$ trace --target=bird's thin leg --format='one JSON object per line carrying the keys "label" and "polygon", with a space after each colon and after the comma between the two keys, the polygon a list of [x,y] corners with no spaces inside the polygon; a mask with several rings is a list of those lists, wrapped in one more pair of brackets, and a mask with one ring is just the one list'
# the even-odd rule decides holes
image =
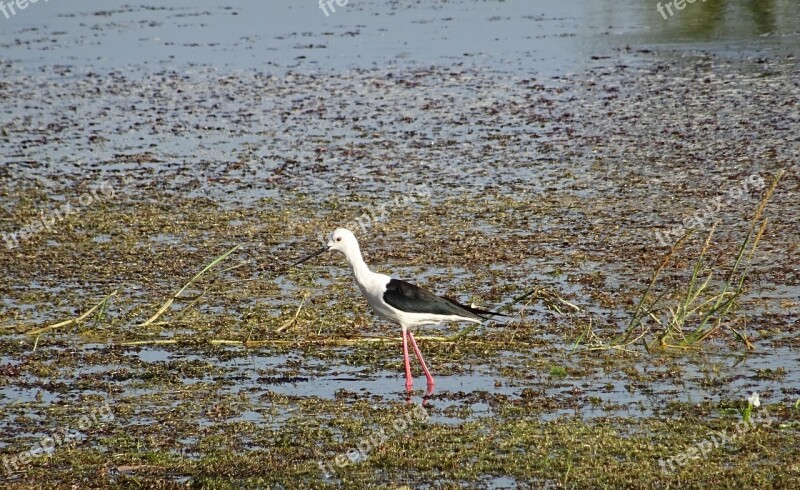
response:
{"label": "bird's thin leg", "polygon": [[416,341],[411,331],[409,331],[408,335],[411,341],[412,347],[417,357],[421,364],[423,370],[425,374],[427,381],[427,386],[428,392],[431,392],[434,385],[434,380],[424,360],[420,350],[417,345]]}
{"label": "bird's thin leg", "polygon": [[404,360],[406,376],[406,382],[405,386],[407,392],[411,392],[413,384],[411,372],[410,361],[408,349],[408,340],[407,336],[411,334],[410,333],[405,326],[401,326],[403,338],[403,348]]}

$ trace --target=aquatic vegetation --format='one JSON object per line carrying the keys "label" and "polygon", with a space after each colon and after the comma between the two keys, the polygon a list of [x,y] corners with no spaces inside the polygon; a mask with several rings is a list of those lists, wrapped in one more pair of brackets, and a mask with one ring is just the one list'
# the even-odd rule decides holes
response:
{"label": "aquatic vegetation", "polygon": [[[631,488],[798,487],[799,373],[791,367],[797,351],[796,246],[798,188],[791,139],[797,79],[793,60],[738,61],[702,55],[666,59],[626,50],[618,60],[597,59],[577,75],[508,74],[457,63],[440,66],[392,66],[323,74],[156,69],[151,72],[66,73],[69,68],[20,73],[13,61],[0,67],[16,94],[3,100],[23,116],[0,129],[9,162],[0,168],[3,231],[19,229],[70,196],[81,195],[87,176],[133,175],[115,194],[57,222],[59,232],[34,234],[0,256],[0,477],[3,487],[196,488]],[[476,327],[422,327],[417,338],[441,379],[432,396],[402,391],[398,329],[373,317],[339,261],[324,259],[300,271],[285,267],[315,247],[320,232],[347,224],[357,227],[375,265],[466,303],[496,306],[512,316]],[[774,192],[753,221],[749,206],[727,207],[713,233],[699,230],[677,242],[668,255],[653,236],[754,171],[775,175],[788,168]],[[81,418],[106,405],[115,416],[81,424]],[[665,83],[699,90],[665,90]],[[65,438],[63,427],[82,429]]]}
{"label": "aquatic vegetation", "polygon": [[747,399],[747,404],[745,408],[741,412],[743,421],[749,423],[750,420],[753,408],[757,408],[760,407],[760,398],[758,392],[753,392]]}
{"label": "aquatic vegetation", "polygon": [[[708,267],[707,254],[717,225],[712,226],[695,261],[687,284],[662,291],[656,296],[652,292],[666,266],[692,232],[688,231],[670,248],[653,274],[632,315],[624,334],[617,345],[629,345],[641,340],[646,349],[675,347],[680,348],[692,346],[723,329],[727,329],[748,349],[754,348],[746,334],[734,327],[745,320],[737,315],[739,300],[746,290],[746,281],[757,245],[767,226],[767,218],[762,218],[765,207],[784,173],[782,170],[774,179],[772,184],[766,191],[755,211],[748,231],[735,256],[732,266],[720,285],[711,281],[716,272]],[[657,329],[648,325],[651,321],[658,325]],[[638,337],[631,338],[638,329]],[[649,335],[653,337],[649,340],[645,339]]]}

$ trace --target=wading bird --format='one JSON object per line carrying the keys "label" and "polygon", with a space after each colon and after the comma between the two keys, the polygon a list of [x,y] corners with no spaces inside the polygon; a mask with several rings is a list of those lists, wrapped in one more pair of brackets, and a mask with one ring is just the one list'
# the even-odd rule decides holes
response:
{"label": "wading bird", "polygon": [[433,392],[434,380],[425,362],[411,330],[414,326],[434,324],[451,321],[463,321],[481,323],[488,319],[483,315],[505,315],[460,304],[452,299],[441,297],[413,284],[382,274],[372,272],[363,259],[357,239],[351,231],[339,227],[331,234],[325,247],[292,265],[297,266],[328,251],[338,251],[344,254],[352,270],[356,283],[373,310],[381,317],[401,326],[406,379],[405,387],[409,393],[412,389],[412,380],[408,347],[409,341],[426,375],[428,393]]}

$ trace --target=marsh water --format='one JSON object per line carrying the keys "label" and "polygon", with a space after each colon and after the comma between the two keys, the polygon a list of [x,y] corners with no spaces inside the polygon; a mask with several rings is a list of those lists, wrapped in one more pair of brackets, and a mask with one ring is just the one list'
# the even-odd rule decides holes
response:
{"label": "marsh water", "polygon": [[[798,321],[800,104],[800,5],[792,1],[698,1],[676,8],[673,2],[615,1],[295,2],[170,2],[166,5],[50,0],[0,14],[0,250],[0,455],[7,486],[169,486],[287,488],[372,485],[441,488],[725,486],[725,482],[791,488],[798,480]],[[438,384],[430,397],[416,365],[415,393],[404,393],[399,330],[370,313],[341,256],[324,256],[295,270],[286,268],[338,225],[354,229],[372,269],[416,282],[436,292],[487,308],[508,307],[509,316],[470,330],[464,324],[423,327],[417,334]],[[738,421],[753,392],[778,423],[755,429],[721,449],[666,474],[659,463]],[[320,470],[380,428],[389,430],[408,408],[423,405],[429,418],[327,474]],[[703,341],[688,342],[715,295],[746,270],[741,296]],[[707,283],[684,327],[665,337],[697,270]],[[633,331],[637,342],[621,342],[655,271],[661,271],[647,298],[662,305]],[[43,453],[21,457],[64,426],[75,436]],[[237,245],[237,249],[181,291],[204,267]],[[82,420],[109,403],[113,416]],[[762,233],[750,233],[754,215],[767,220]],[[697,229],[675,248],[670,247],[692,226]]]}

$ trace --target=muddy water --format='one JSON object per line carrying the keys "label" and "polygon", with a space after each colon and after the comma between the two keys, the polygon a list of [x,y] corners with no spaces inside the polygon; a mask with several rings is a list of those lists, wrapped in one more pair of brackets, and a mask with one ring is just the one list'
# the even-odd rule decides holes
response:
{"label": "muddy water", "polygon": [[[798,158],[800,147],[797,6],[791,2],[703,2],[664,20],[651,2],[461,2],[427,5],[405,2],[351,2],[326,16],[315,2],[174,3],[165,8],[52,1],[32,4],[0,23],[1,270],[0,293],[0,451],[18,455],[51,429],[78,419],[84,409],[112,399],[117,417],[85,429],[84,460],[58,448],[52,461],[66,482],[78,477],[106,447],[122,456],[113,467],[133,466],[137,447],[210,465],[192,469],[151,456],[138,462],[167,470],[170,483],[217,473],[207,441],[225,437],[237,458],[270,445],[228,429],[245,423],[278,433],[330,419],[336,424],[298,444],[312,446],[340,436],[343,407],[393,412],[405,402],[397,329],[375,318],[359,298],[341,257],[325,257],[300,270],[285,272],[285,264],[318,246],[319,235],[339,225],[354,228],[373,267],[480,305],[497,306],[540,284],[581,309],[556,311],[541,299],[513,305],[513,315],[458,338],[459,326],[423,328],[421,343],[437,378],[437,391],[426,401],[432,426],[443,432],[492,420],[578,421],[638,433],[630,426],[676,419],[715,425],[754,390],[791,424],[800,387],[798,371]],[[701,215],[706,221],[669,265],[656,292],[685,285],[712,220],[718,222],[705,267],[720,288],[767,185],[782,170],[787,171],[764,212],[770,221],[753,256],[747,288],[729,323],[756,347],[751,351],[727,328],[691,349],[610,348],[686,217]],[[222,265],[243,265],[192,286],[155,324],[140,326],[203,266],[238,243],[242,247]],[[104,313],[35,337],[24,333],[77,316],[117,289]],[[532,477],[509,470],[481,483],[500,488]],[[10,481],[45,472],[46,459],[24,466]],[[591,472],[575,471],[577,480],[592,486]],[[554,474],[542,469],[541,481],[556,482]]]}

